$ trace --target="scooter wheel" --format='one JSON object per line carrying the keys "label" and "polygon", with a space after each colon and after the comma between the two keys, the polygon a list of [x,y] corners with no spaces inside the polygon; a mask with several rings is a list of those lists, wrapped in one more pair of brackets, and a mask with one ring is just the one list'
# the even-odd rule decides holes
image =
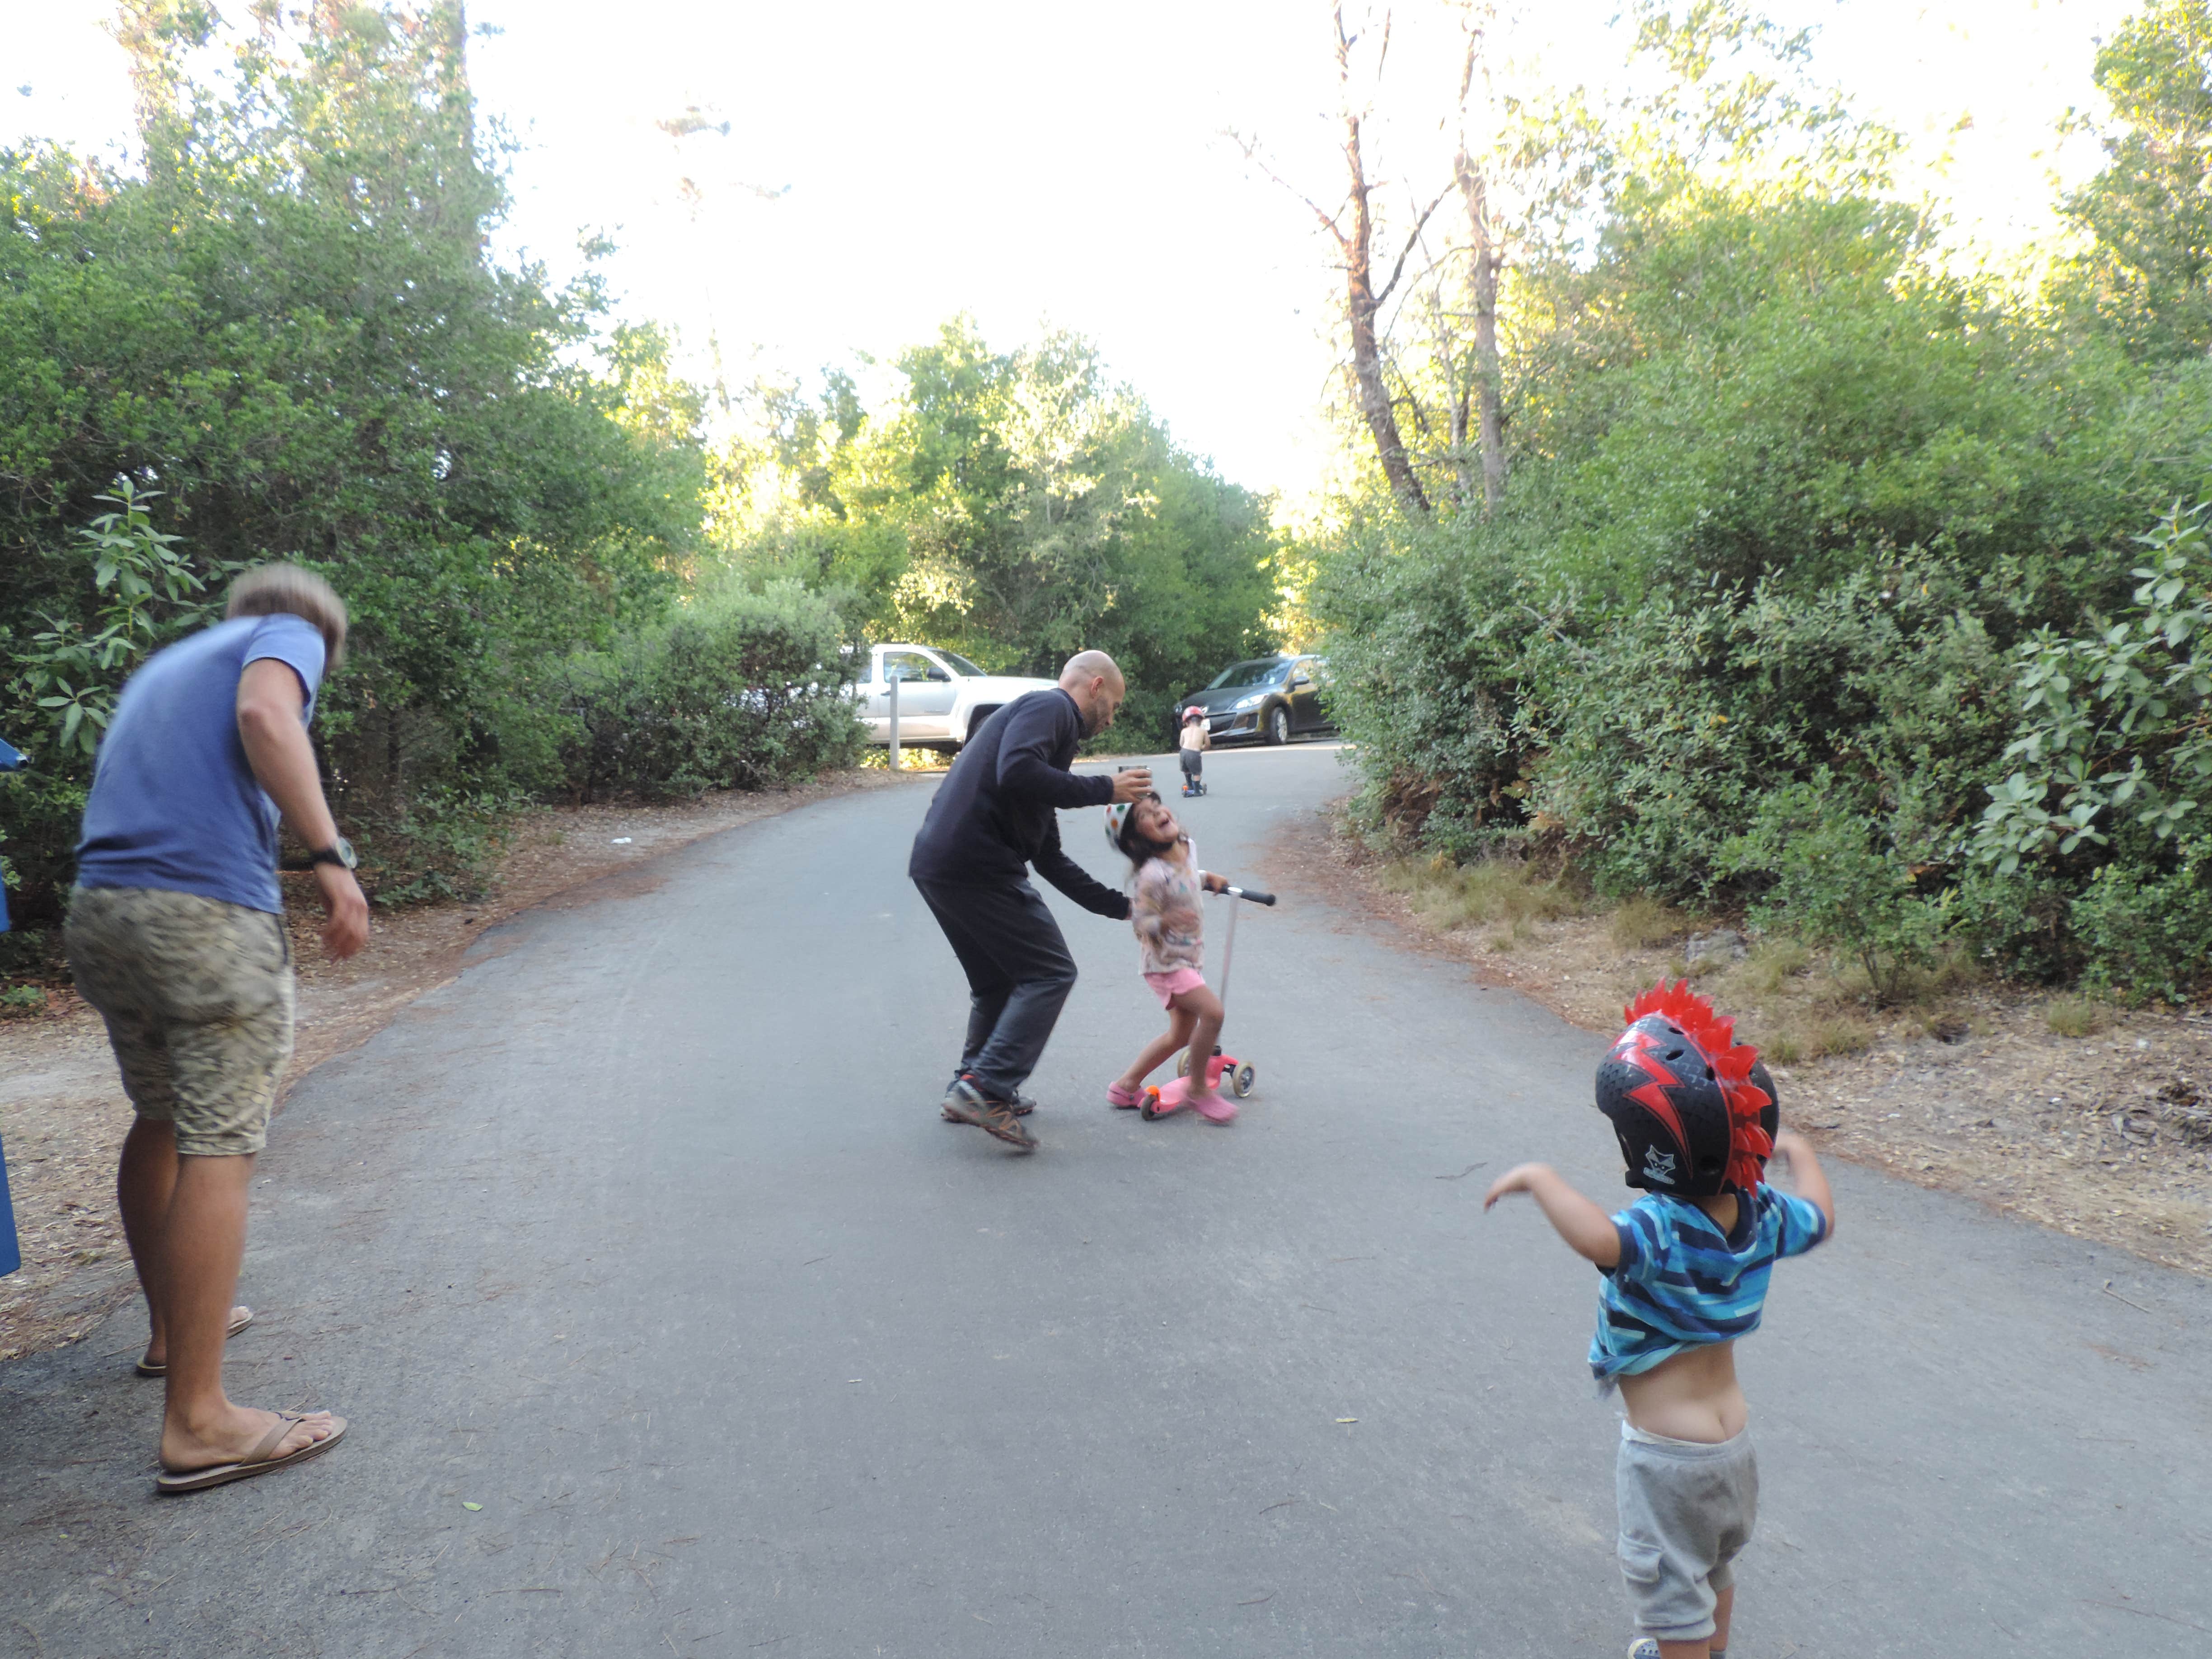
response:
{"label": "scooter wheel", "polygon": [[1157,1121],[1161,1115],[1158,1109],[1158,1091],[1155,1089],[1147,1089],[1145,1092],[1145,1097],[1139,1109],[1140,1116],[1146,1122]]}
{"label": "scooter wheel", "polygon": [[1254,1066],[1247,1062],[1237,1068],[1231,1079],[1232,1091],[1238,1098],[1243,1098],[1250,1094],[1254,1086],[1255,1073]]}
{"label": "scooter wheel", "polygon": [[1181,1077],[1188,1076],[1189,1068],[1188,1062],[1188,1051],[1187,1048],[1178,1054],[1176,1064],[1176,1076]]}

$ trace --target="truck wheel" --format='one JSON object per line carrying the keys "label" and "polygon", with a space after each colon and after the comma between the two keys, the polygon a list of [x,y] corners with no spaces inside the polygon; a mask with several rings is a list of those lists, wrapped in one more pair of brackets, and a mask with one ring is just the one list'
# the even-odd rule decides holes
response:
{"label": "truck wheel", "polygon": [[988,705],[972,709],[962,742],[972,741],[986,723],[1000,710],[1000,705]]}
{"label": "truck wheel", "polygon": [[1287,707],[1278,703],[1267,712],[1265,725],[1265,741],[1271,746],[1279,746],[1288,744],[1291,737],[1291,722]]}

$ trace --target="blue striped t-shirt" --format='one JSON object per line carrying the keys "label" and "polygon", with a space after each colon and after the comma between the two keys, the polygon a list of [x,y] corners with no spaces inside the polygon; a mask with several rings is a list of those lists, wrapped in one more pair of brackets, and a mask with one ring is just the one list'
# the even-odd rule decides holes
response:
{"label": "blue striped t-shirt", "polygon": [[1735,1229],[1726,1234],[1694,1202],[1654,1192],[1612,1218],[1620,1239],[1620,1261],[1601,1273],[1600,1319],[1589,1358],[1599,1382],[1650,1370],[1674,1354],[1693,1346],[1735,1340],[1757,1329],[1774,1261],[1810,1250],[1827,1236],[1827,1221],[1810,1201],[1762,1184],[1750,1194],[1740,1191]]}

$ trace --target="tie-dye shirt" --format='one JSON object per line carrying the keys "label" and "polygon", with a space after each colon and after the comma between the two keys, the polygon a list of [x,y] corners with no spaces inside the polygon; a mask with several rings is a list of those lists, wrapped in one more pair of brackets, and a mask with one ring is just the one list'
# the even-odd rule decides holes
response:
{"label": "tie-dye shirt", "polygon": [[1779,1258],[1804,1253],[1825,1240],[1829,1227],[1824,1213],[1810,1201],[1762,1184],[1752,1194],[1740,1191],[1735,1227],[1727,1234],[1693,1201],[1651,1193],[1612,1218],[1620,1239],[1620,1261],[1602,1273],[1600,1318],[1589,1355],[1591,1369],[1602,1385],[1623,1374],[1641,1373],[1692,1346],[1735,1340],[1758,1328],[1773,1263]]}
{"label": "tie-dye shirt", "polygon": [[1161,858],[1151,858],[1135,874],[1130,920],[1140,946],[1141,973],[1170,973],[1183,969],[1203,970],[1202,873],[1188,836],[1183,842],[1184,862],[1180,866]]}

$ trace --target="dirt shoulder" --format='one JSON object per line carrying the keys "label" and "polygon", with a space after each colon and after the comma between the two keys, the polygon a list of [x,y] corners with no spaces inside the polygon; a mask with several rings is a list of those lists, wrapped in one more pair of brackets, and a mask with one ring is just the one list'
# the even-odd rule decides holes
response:
{"label": "dirt shoulder", "polygon": [[[2097,1008],[2084,1036],[2060,1036],[2050,1024],[2053,995],[1983,984],[1907,1011],[1858,1012],[1863,1050],[1774,1066],[1786,1121],[1808,1133],[1820,1149],[2166,1265],[2212,1275],[2212,1016]],[[1616,1033],[1626,1000],[1683,966],[1680,939],[1643,949],[1623,947],[1607,917],[1585,915],[1530,921],[1511,931],[1475,925],[1440,930],[1410,898],[1384,884],[1385,862],[1335,828],[1333,815],[1315,815],[1287,824],[1274,852],[1280,877],[1374,916],[1415,946],[1468,963],[1485,982],[1518,990],[1594,1033]],[[1756,1045],[1781,1016],[1743,975],[1734,985],[1725,972],[1700,986],[1737,1018],[1740,1036]]]}
{"label": "dirt shoulder", "polygon": [[[913,779],[881,769],[857,769],[784,790],[717,794],[680,805],[555,808],[534,812],[517,822],[487,894],[478,903],[426,906],[375,915],[369,947],[344,963],[323,957],[315,930],[320,916],[304,878],[286,878],[300,988],[298,1041],[287,1091],[320,1063],[364,1042],[416,997],[458,975],[472,945],[488,927],[592,881],[639,867],[687,842],[842,793],[908,786]],[[118,1148],[131,1120],[98,1016],[70,992],[58,993],[46,1015],[0,1021],[0,1129],[23,1258],[21,1270],[0,1280],[0,1361],[76,1341],[136,1289],[112,1191]]]}

